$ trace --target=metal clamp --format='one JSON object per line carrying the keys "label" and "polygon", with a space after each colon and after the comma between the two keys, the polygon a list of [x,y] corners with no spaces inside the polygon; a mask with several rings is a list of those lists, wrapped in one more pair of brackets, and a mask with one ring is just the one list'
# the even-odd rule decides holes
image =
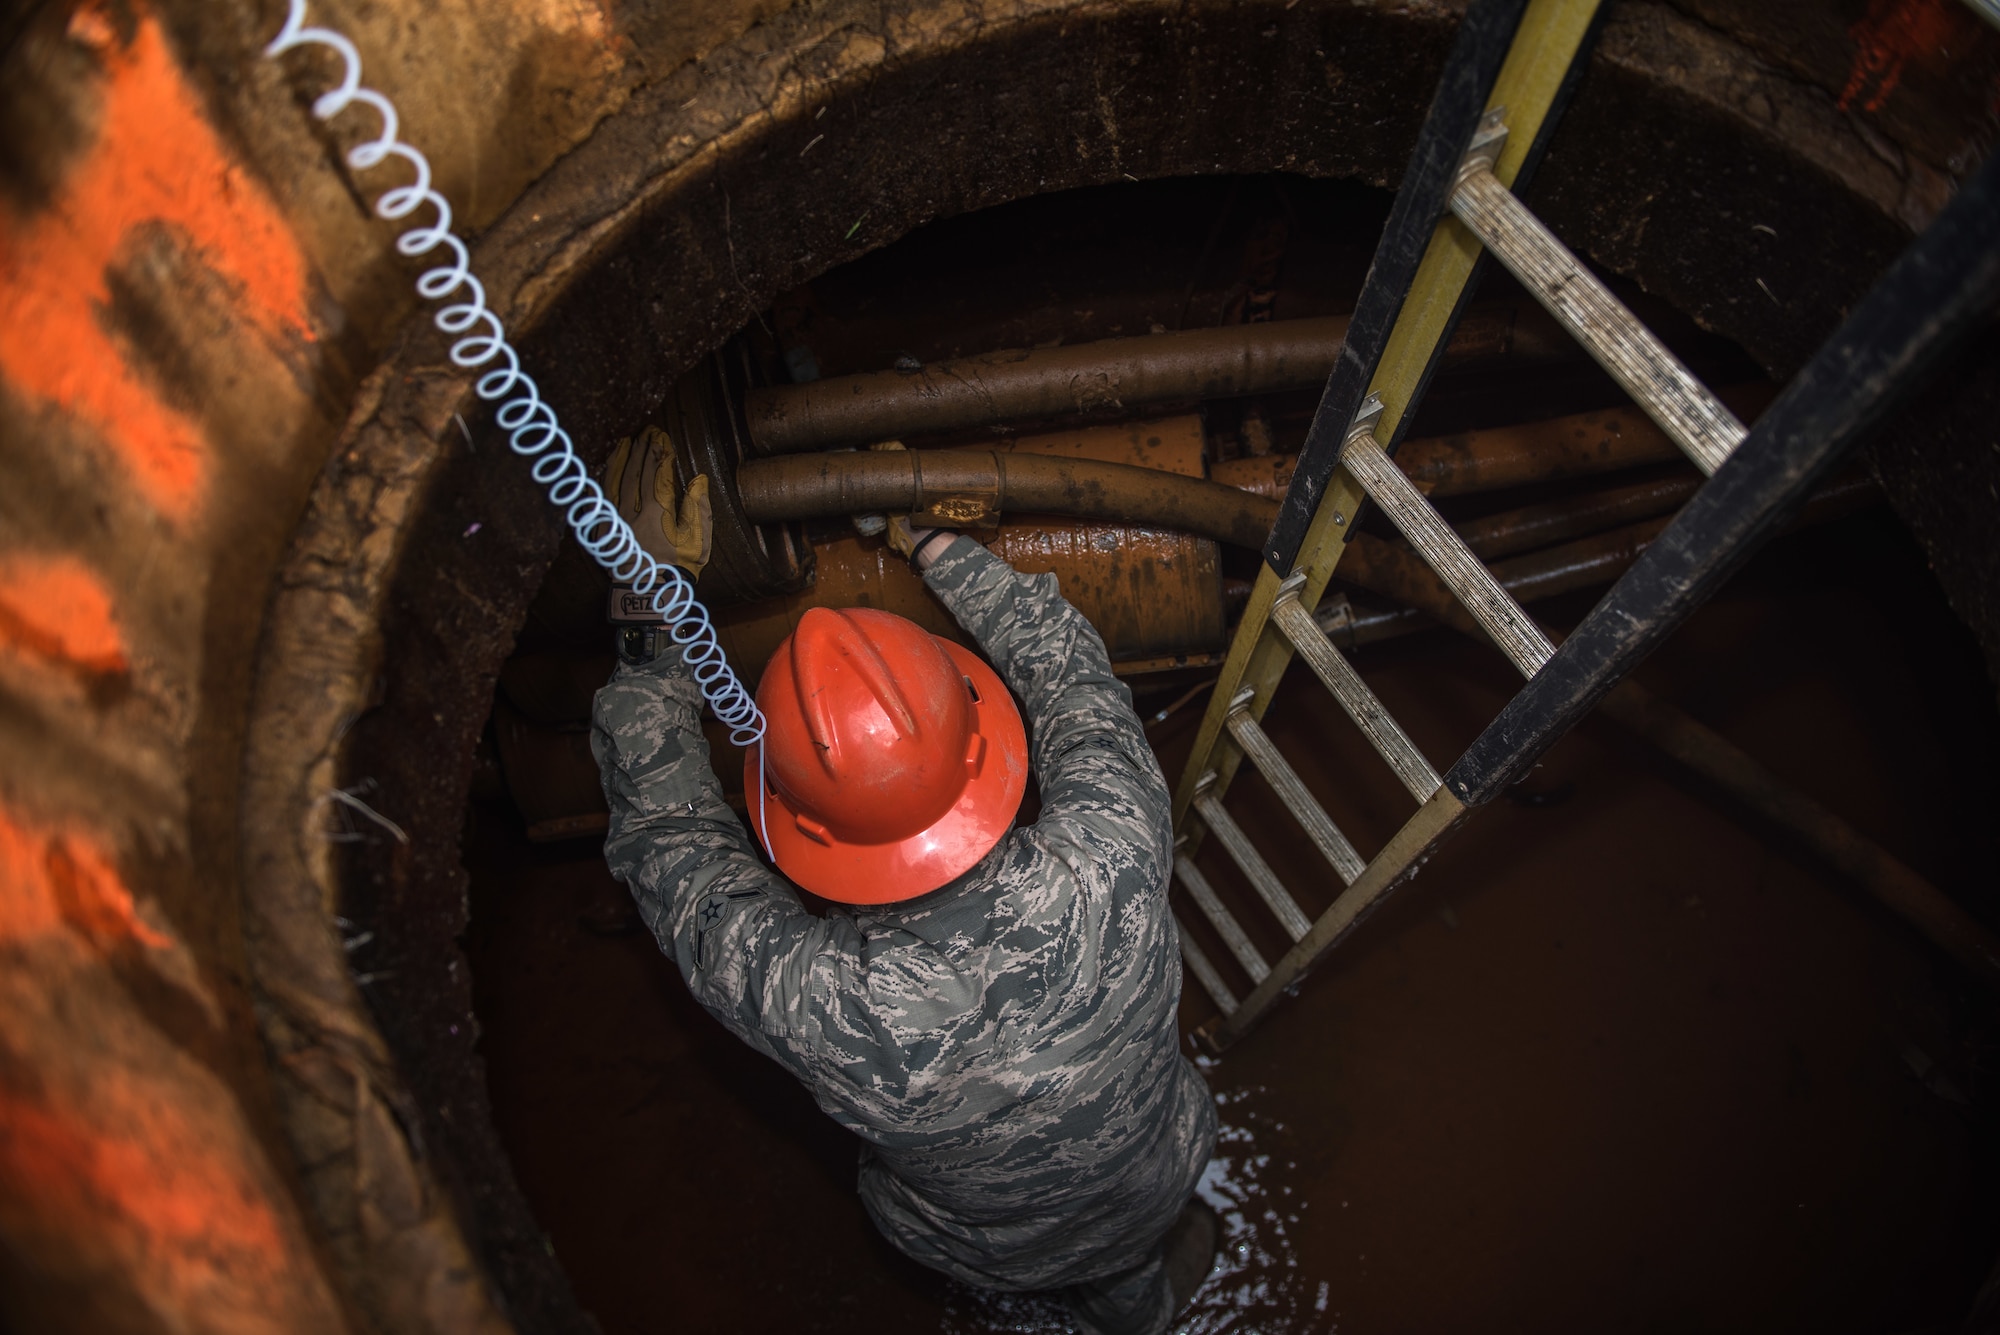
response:
{"label": "metal clamp", "polygon": [[956,527],[989,527],[997,522],[1002,510],[1005,487],[1005,463],[999,452],[951,451],[911,451],[918,502],[911,518],[916,521]]}
{"label": "metal clamp", "polygon": [[1484,113],[1460,163],[1455,180],[1461,183],[1470,175],[1478,171],[1492,171],[1507,142],[1509,135],[1506,119],[1506,107],[1494,107]]}
{"label": "metal clamp", "polygon": [[1375,426],[1382,416],[1385,406],[1379,394],[1371,392],[1362,401],[1351,420],[1343,439],[1343,453],[1364,435],[1372,435]]}
{"label": "metal clamp", "polygon": [[1307,580],[1307,571],[1297,570],[1283,580],[1278,587],[1273,598],[1273,607],[1286,602],[1297,601]]}

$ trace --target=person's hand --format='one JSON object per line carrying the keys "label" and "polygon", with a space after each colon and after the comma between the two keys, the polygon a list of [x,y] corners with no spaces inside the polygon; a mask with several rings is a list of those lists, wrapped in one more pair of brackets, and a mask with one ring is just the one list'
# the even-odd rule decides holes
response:
{"label": "person's hand", "polygon": [[913,524],[910,517],[898,515],[888,520],[885,537],[892,549],[904,555],[920,573],[928,568],[956,535],[954,531],[940,527],[923,527]]}
{"label": "person's hand", "polygon": [[908,559],[912,556],[917,541],[936,530],[928,528],[915,528],[907,515],[898,515],[888,519],[884,537],[891,549]]}
{"label": "person's hand", "polygon": [[637,440],[620,441],[607,465],[604,492],[631,525],[643,549],[658,560],[677,566],[696,578],[712,557],[713,517],[707,475],[696,475],[683,491],[676,485],[673,443],[666,432],[651,427]]}
{"label": "person's hand", "polygon": [[[709,479],[706,474],[697,474],[679,499],[678,510],[674,509],[674,486],[671,468],[663,468],[660,473],[661,530],[672,550],[672,556],[663,558],[686,570],[691,577],[697,577],[712,557],[713,530],[713,514],[709,491]],[[667,523],[668,514],[678,514],[674,523]]]}

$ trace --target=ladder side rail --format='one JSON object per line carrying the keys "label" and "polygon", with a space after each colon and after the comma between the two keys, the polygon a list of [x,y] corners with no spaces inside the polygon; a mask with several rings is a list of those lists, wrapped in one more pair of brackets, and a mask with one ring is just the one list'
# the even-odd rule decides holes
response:
{"label": "ladder side rail", "polygon": [[1473,160],[1452,197],[1451,210],[1626,391],[1704,473],[1712,475],[1746,434],[1743,424],[1687,368],[1483,163]]}
{"label": "ladder side rail", "polygon": [[[1447,211],[1464,153],[1478,128],[1515,39],[1525,7],[1523,0],[1476,0],[1465,12],[1350,320],[1342,348],[1317,407],[1263,556],[1280,577],[1292,573],[1305,535],[1337,463],[1350,422],[1368,392]],[[1443,345],[1464,284],[1451,284],[1434,343]],[[1426,346],[1422,360],[1428,365],[1433,348]]]}
{"label": "ladder side rail", "polygon": [[[1198,848],[1202,831],[1186,821],[1197,788],[1212,775],[1218,791],[1226,793],[1243,758],[1225,728],[1228,701],[1245,688],[1253,690],[1252,717],[1261,717],[1292,658],[1292,646],[1283,636],[1270,633],[1269,616],[1282,580],[1267,564],[1261,564],[1174,795],[1172,815],[1174,832],[1188,836],[1190,849]],[[1365,492],[1346,470],[1338,468],[1308,535],[1301,572],[1306,576],[1297,597],[1308,606],[1317,605],[1345,548],[1345,524],[1365,500]]]}
{"label": "ladder side rail", "polygon": [[1790,516],[1839,461],[2000,298],[2000,155],[1995,153],[1908,248],[1753,427],[1745,441],[1596,606],[1543,668],[1473,743],[1446,776],[1446,789],[1471,806],[1484,803],[1515,782],[1639,662],[1652,651]]}

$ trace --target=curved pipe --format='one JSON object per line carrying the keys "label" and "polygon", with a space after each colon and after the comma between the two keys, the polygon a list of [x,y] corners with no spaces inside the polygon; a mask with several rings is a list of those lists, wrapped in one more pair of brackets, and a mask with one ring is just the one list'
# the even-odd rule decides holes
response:
{"label": "curved pipe", "polygon": [[1030,512],[1184,531],[1259,550],[1278,513],[1277,501],[1216,483],[1141,466],[1088,460],[977,450],[899,450],[793,456],[744,462],[736,474],[745,514],[756,523],[879,512],[922,514],[953,524],[979,523],[1005,511]]}
{"label": "curved pipe", "polygon": [[[1322,317],[1101,340],[1056,348],[1004,351],[914,368],[843,376],[801,384],[755,388],[744,394],[744,418],[756,454],[794,453],[1032,420],[1123,412],[1144,406],[1314,389],[1323,385],[1343,345],[1347,317]],[[1504,306],[1469,311],[1446,346],[1448,362],[1524,352],[1537,357],[1561,356],[1569,346],[1537,308],[1519,314]]]}
{"label": "curved pipe", "polygon": [[[1640,409],[1627,407],[1586,412],[1521,424],[1405,440],[1395,453],[1395,462],[1421,491],[1433,498],[1483,492],[1682,460],[1680,450]],[[1280,498],[1297,464],[1297,454],[1274,454],[1219,462],[1210,469],[1213,480]],[[1770,387],[1753,384],[1724,389],[1718,396],[1737,413],[1751,418],[1769,402]]]}
{"label": "curved pipe", "polygon": [[[1183,531],[1259,550],[1278,511],[1277,497],[1136,465],[995,451],[901,450],[804,455],[744,462],[736,476],[744,514],[756,523],[879,512],[925,514],[952,525],[989,521],[1004,512],[1027,512]],[[1547,596],[1622,570],[1667,521],[1700,484],[1700,478],[1670,477],[1491,515],[1458,526],[1462,538],[1484,560],[1542,548],[1531,556],[1501,562],[1494,570],[1521,601]],[[1471,626],[1443,585],[1412,551],[1356,532],[1343,555],[1337,574],[1350,583]],[[1828,518],[1874,494],[1865,479],[1842,477],[1822,488],[1807,509],[1813,519]]]}
{"label": "curved pipe", "polygon": [[1104,340],[1046,349],[1004,351],[926,366],[749,390],[743,399],[746,424],[758,454],[783,454],[1032,419],[1118,411],[1145,404],[1310,388],[1323,382],[1343,343],[1348,319],[1332,317]]}

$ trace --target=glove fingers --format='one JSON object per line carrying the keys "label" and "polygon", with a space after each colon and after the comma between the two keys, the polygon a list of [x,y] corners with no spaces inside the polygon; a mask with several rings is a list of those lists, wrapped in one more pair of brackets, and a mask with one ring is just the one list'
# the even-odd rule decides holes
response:
{"label": "glove fingers", "polygon": [[712,556],[712,506],[707,475],[697,476],[682,495],[675,482],[674,442],[666,431],[651,426],[638,438],[619,442],[605,468],[605,493],[620,513],[632,526],[642,548],[655,559],[676,565],[697,577]]}
{"label": "glove fingers", "polygon": [[676,551],[679,564],[697,576],[712,557],[713,515],[708,476],[700,473],[689,485],[678,506],[678,523],[669,535]]}

